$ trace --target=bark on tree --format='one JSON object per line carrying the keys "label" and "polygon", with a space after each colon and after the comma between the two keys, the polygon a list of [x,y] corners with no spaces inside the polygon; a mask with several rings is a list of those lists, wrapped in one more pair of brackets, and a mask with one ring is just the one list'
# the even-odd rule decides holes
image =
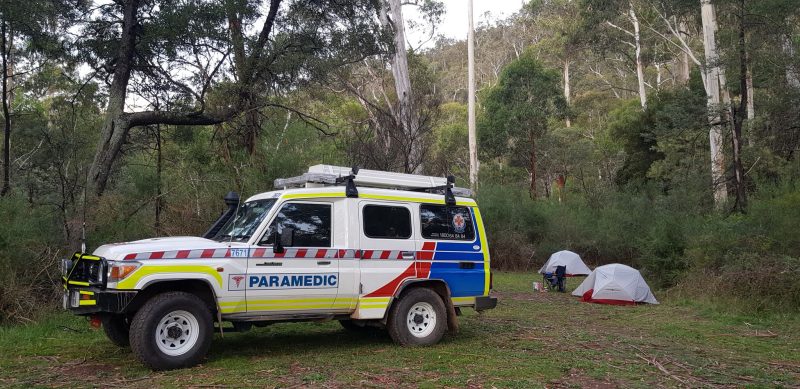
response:
{"label": "bark on tree", "polygon": [[[679,76],[679,81],[684,85],[688,83],[690,77],[691,67],[690,56],[686,51],[682,51],[680,59]],[[687,28],[685,22],[680,22],[679,27],[678,33],[684,36],[687,36]]]}
{"label": "bark on tree", "polygon": [[530,179],[529,195],[533,199],[537,199],[536,180],[537,177],[536,172],[537,159],[536,156],[536,145],[534,133],[529,131],[530,153],[529,159]]}
{"label": "bark on tree", "polygon": [[419,173],[422,168],[422,140],[418,133],[418,119],[413,104],[412,92],[407,57],[406,42],[401,0],[386,0],[380,18],[382,24],[391,28],[393,32],[395,51],[392,57],[391,64],[398,104],[397,119],[406,135],[408,144],[406,152],[409,154],[405,168],[407,173]]}
{"label": "bark on tree", "polygon": [[[567,57],[564,61],[563,73],[564,91],[564,95],[567,106],[570,106],[571,102],[570,77],[570,62]],[[565,119],[565,123],[567,128],[571,128],[571,120],[568,114]]]}
{"label": "bark on tree", "polygon": [[787,83],[790,87],[795,88],[800,88],[800,76],[794,66],[793,63],[795,52],[791,36],[787,35],[784,35],[783,40],[783,51],[787,58],[787,64],[785,68],[785,75]]}
{"label": "bark on tree", "polygon": [[734,206],[734,210],[742,213],[746,211],[747,203],[746,187],[744,173],[743,165],[741,157],[742,145],[742,129],[746,118],[745,116],[749,101],[747,67],[747,58],[745,28],[745,0],[741,0],[740,5],[739,25],[738,41],[740,61],[740,77],[741,97],[739,106],[734,113],[734,124],[732,130],[732,144],[734,175],[734,180],[736,199]]}
{"label": "bark on tree", "polygon": [[3,178],[2,189],[0,189],[0,196],[4,196],[10,192],[10,154],[11,153],[10,146],[12,126],[10,108],[11,93],[9,86],[9,81],[12,76],[12,72],[9,63],[9,56],[13,42],[8,36],[10,34],[6,20],[0,20],[0,35],[2,35],[2,49],[0,54],[2,57],[2,111],[4,120],[3,155]]}
{"label": "bark on tree", "polygon": [[468,139],[470,168],[469,173],[470,187],[473,192],[477,192],[479,164],[477,152],[476,118],[475,113],[476,96],[475,95],[475,65],[474,52],[475,46],[473,18],[473,0],[469,0],[468,9],[468,22],[469,26],[468,35],[468,128]]}
{"label": "bark on tree", "polygon": [[640,101],[642,108],[647,108],[647,99],[643,68],[643,61],[641,55],[641,48],[640,25],[639,20],[631,2],[629,13],[630,19],[634,29],[634,40],[636,57],[636,66],[638,86],[638,90]]}
{"label": "bark on tree", "polygon": [[719,58],[716,45],[715,36],[717,28],[715,9],[710,0],[700,0],[705,56],[705,62],[707,105],[710,128],[709,132],[711,165],[711,172],[715,205],[720,208],[728,198],[725,183],[725,161],[722,149],[723,136],[722,119],[720,112],[720,86],[721,79],[720,75]]}

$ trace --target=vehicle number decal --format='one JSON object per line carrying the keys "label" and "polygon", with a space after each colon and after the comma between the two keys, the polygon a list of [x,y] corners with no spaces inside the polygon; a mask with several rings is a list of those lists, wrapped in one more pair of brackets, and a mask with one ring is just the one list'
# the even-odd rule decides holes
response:
{"label": "vehicle number decal", "polygon": [[232,249],[234,248],[230,249],[230,256],[236,258],[244,258],[248,257],[248,249]]}

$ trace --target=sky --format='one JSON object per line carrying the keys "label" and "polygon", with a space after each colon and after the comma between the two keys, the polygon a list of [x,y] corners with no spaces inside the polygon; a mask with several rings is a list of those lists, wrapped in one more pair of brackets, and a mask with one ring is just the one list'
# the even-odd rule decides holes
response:
{"label": "sky", "polygon": [[[437,27],[436,35],[440,35],[454,39],[463,40],[467,39],[468,21],[467,0],[441,0],[445,6],[445,13],[442,18],[442,22]],[[473,0],[474,12],[474,23],[476,27],[483,22],[492,22],[496,20],[505,18],[518,11],[527,0]],[[409,28],[408,23],[406,27],[407,39],[413,48],[425,48],[433,46],[435,39],[428,40],[431,31],[422,31]],[[403,11],[405,20],[421,20],[419,14],[413,6],[404,6]]]}

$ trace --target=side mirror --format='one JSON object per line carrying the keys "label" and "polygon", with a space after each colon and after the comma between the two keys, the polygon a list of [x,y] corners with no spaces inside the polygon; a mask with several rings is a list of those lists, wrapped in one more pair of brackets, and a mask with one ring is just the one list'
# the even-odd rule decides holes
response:
{"label": "side mirror", "polygon": [[288,247],[294,246],[293,245],[295,231],[295,229],[287,227],[285,228],[284,228],[280,236],[280,242],[281,246]]}
{"label": "side mirror", "polygon": [[272,235],[273,247],[273,253],[282,253],[286,250],[284,250],[284,246],[282,244],[282,238],[281,240],[282,234],[278,234],[277,228],[275,228]]}

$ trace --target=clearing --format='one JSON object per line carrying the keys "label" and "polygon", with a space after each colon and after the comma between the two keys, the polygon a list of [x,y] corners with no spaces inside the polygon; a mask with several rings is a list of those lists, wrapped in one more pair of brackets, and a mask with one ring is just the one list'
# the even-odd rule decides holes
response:
{"label": "clearing", "polygon": [[[498,308],[480,315],[469,311],[461,319],[461,333],[446,336],[439,345],[427,348],[403,348],[394,346],[387,335],[375,331],[363,334],[348,333],[335,322],[279,324],[240,334],[231,333],[215,340],[207,363],[191,369],[155,373],[143,368],[127,349],[119,349],[106,340],[101,330],[90,329],[83,319],[60,313],[33,325],[0,328],[0,386],[5,387],[279,387],[307,386],[318,387],[588,387],[800,387],[800,316],[741,316],[722,314],[691,303],[675,301],[656,293],[662,302],[659,306],[618,307],[582,303],[567,294],[531,292],[531,282],[540,279],[534,274],[495,273],[496,295],[501,299]],[[567,287],[575,288],[581,279],[570,279]]]}

